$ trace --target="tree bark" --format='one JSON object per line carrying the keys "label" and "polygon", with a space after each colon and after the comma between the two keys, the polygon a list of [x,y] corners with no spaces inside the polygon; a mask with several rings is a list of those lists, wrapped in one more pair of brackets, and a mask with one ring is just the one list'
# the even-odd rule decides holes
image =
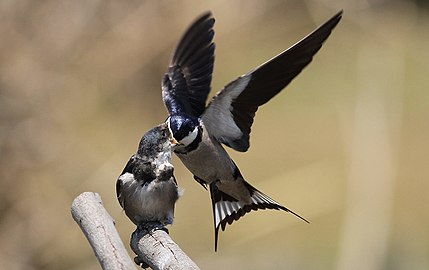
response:
{"label": "tree bark", "polygon": [[108,213],[104,207],[101,198],[97,193],[89,192],[84,192],[74,199],[71,209],[71,212],[74,219],[78,224],[89,242],[103,270],[136,269],[135,265],[129,256],[127,251],[124,246],[115,227],[113,218]]}
{"label": "tree bark", "polygon": [[[97,193],[89,192],[84,192],[74,199],[72,204],[71,211],[73,217],[80,227],[90,244],[103,270],[132,269],[136,269],[135,265],[129,256],[123,244],[115,227],[114,221],[104,207],[101,198]],[[155,270],[199,270],[198,266],[190,259],[170,237],[167,232],[161,229],[147,231],[139,229],[132,233],[130,244],[132,249],[137,255],[135,262],[143,267],[148,266]]]}
{"label": "tree bark", "polygon": [[180,248],[170,237],[166,231],[162,230],[157,230],[148,232],[138,229],[132,234],[130,246],[138,256],[136,263],[143,261],[147,263],[152,269],[156,270],[160,269],[165,270],[199,270],[199,268]]}

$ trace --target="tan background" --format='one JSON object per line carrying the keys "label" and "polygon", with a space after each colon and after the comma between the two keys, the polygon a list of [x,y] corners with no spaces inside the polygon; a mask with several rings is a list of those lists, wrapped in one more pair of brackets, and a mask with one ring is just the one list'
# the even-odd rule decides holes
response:
{"label": "tan background", "polygon": [[208,193],[192,180],[190,173],[174,158],[177,179],[186,192],[177,205],[175,225],[170,228],[171,235],[192,258],[204,269],[429,269],[429,172],[428,168],[429,124],[428,62],[429,56],[429,13],[424,1],[343,1],[329,0],[307,1],[83,1],[19,1],[5,0],[0,2],[0,269],[99,269],[98,265],[85,238],[71,218],[69,209],[72,199],[84,190],[100,193],[108,210],[115,219],[122,238],[127,244],[133,227],[120,208],[115,196],[115,181],[145,131],[164,120],[167,115],[161,100],[160,81],[174,45],[192,20],[206,10],[212,10],[217,21],[215,41],[217,46],[213,88],[213,94],[230,81],[290,46],[341,9],[345,11],[343,20],[311,64],[287,89],[258,111],[252,134],[250,152],[243,154],[230,151],[246,178],[258,188],[310,220],[308,225],[289,214],[267,211],[249,214],[220,235],[219,253],[214,253],[211,205]]}

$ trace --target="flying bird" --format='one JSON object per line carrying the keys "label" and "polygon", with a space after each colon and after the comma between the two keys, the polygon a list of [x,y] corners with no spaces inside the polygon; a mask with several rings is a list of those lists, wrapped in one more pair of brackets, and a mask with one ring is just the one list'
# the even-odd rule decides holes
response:
{"label": "flying bird", "polygon": [[177,183],[173,173],[174,168],[171,162],[171,135],[166,123],[157,126],[145,133],[140,142],[137,153],[132,155],[118,179],[116,185],[117,198],[129,219],[141,229],[148,228],[159,225],[162,227],[173,223],[174,215],[174,207],[179,195],[179,191]]}
{"label": "flying bird", "polygon": [[169,113],[166,122],[174,138],[173,149],[175,153],[194,176],[195,180],[207,189],[208,184],[211,196],[213,210],[215,234],[215,250],[217,250],[219,228],[225,229],[226,224],[230,224],[252,210],[273,209],[289,212],[307,222],[303,217],[283,206],[248,183],[234,162],[223,147],[225,145],[239,152],[246,152],[250,146],[249,141],[252,126],[257,108],[271,99],[290,83],[311,61],[342,17],[342,10],[307,36],[285,51],[231,82],[215,95],[206,107],[206,101],[211,88],[215,46],[213,41],[214,33],[213,27],[215,21],[210,12],[204,14],[192,23],[180,40],[173,53],[167,70],[162,81],[162,94],[164,103]]}

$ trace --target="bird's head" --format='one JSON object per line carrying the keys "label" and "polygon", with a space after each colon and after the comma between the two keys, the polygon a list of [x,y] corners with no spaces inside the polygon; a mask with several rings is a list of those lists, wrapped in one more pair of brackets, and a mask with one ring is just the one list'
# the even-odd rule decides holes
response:
{"label": "bird's head", "polygon": [[137,154],[145,159],[150,160],[156,159],[161,153],[171,153],[171,146],[172,136],[167,125],[168,124],[163,123],[153,128],[144,134],[140,141],[138,150]]}
{"label": "bird's head", "polygon": [[199,120],[193,117],[185,115],[172,115],[165,121],[168,126],[169,130],[172,135],[172,141],[173,145],[182,145],[186,147],[192,143],[198,136],[199,130]]}

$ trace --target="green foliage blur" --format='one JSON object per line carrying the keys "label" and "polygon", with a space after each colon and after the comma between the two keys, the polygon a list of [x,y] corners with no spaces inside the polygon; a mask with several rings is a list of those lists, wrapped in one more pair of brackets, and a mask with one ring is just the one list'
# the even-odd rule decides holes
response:
{"label": "green foliage blur", "polygon": [[273,211],[261,211],[249,214],[220,234],[219,252],[215,253],[210,195],[198,185],[176,157],[174,161],[176,178],[185,192],[176,207],[175,223],[170,229],[171,236],[202,269],[414,269],[429,269],[429,171],[428,167],[429,141],[429,13],[425,1],[352,0],[224,1],[139,1],[61,0],[23,1],[4,0],[0,2],[0,269],[100,269],[83,234],[71,218],[70,207],[73,198],[84,191],[99,192],[127,247],[133,227],[116,201],[115,182],[129,157],[136,151],[141,135],[167,117],[161,98],[160,83],[173,47],[189,24],[204,11],[211,10],[216,18],[216,56],[212,95],[230,81],[288,48],[340,10],[345,9],[343,19],[309,66],[280,94],[258,111],[251,135],[251,149],[245,154],[230,152],[246,179],[265,193],[309,220],[309,225],[289,214]]}

